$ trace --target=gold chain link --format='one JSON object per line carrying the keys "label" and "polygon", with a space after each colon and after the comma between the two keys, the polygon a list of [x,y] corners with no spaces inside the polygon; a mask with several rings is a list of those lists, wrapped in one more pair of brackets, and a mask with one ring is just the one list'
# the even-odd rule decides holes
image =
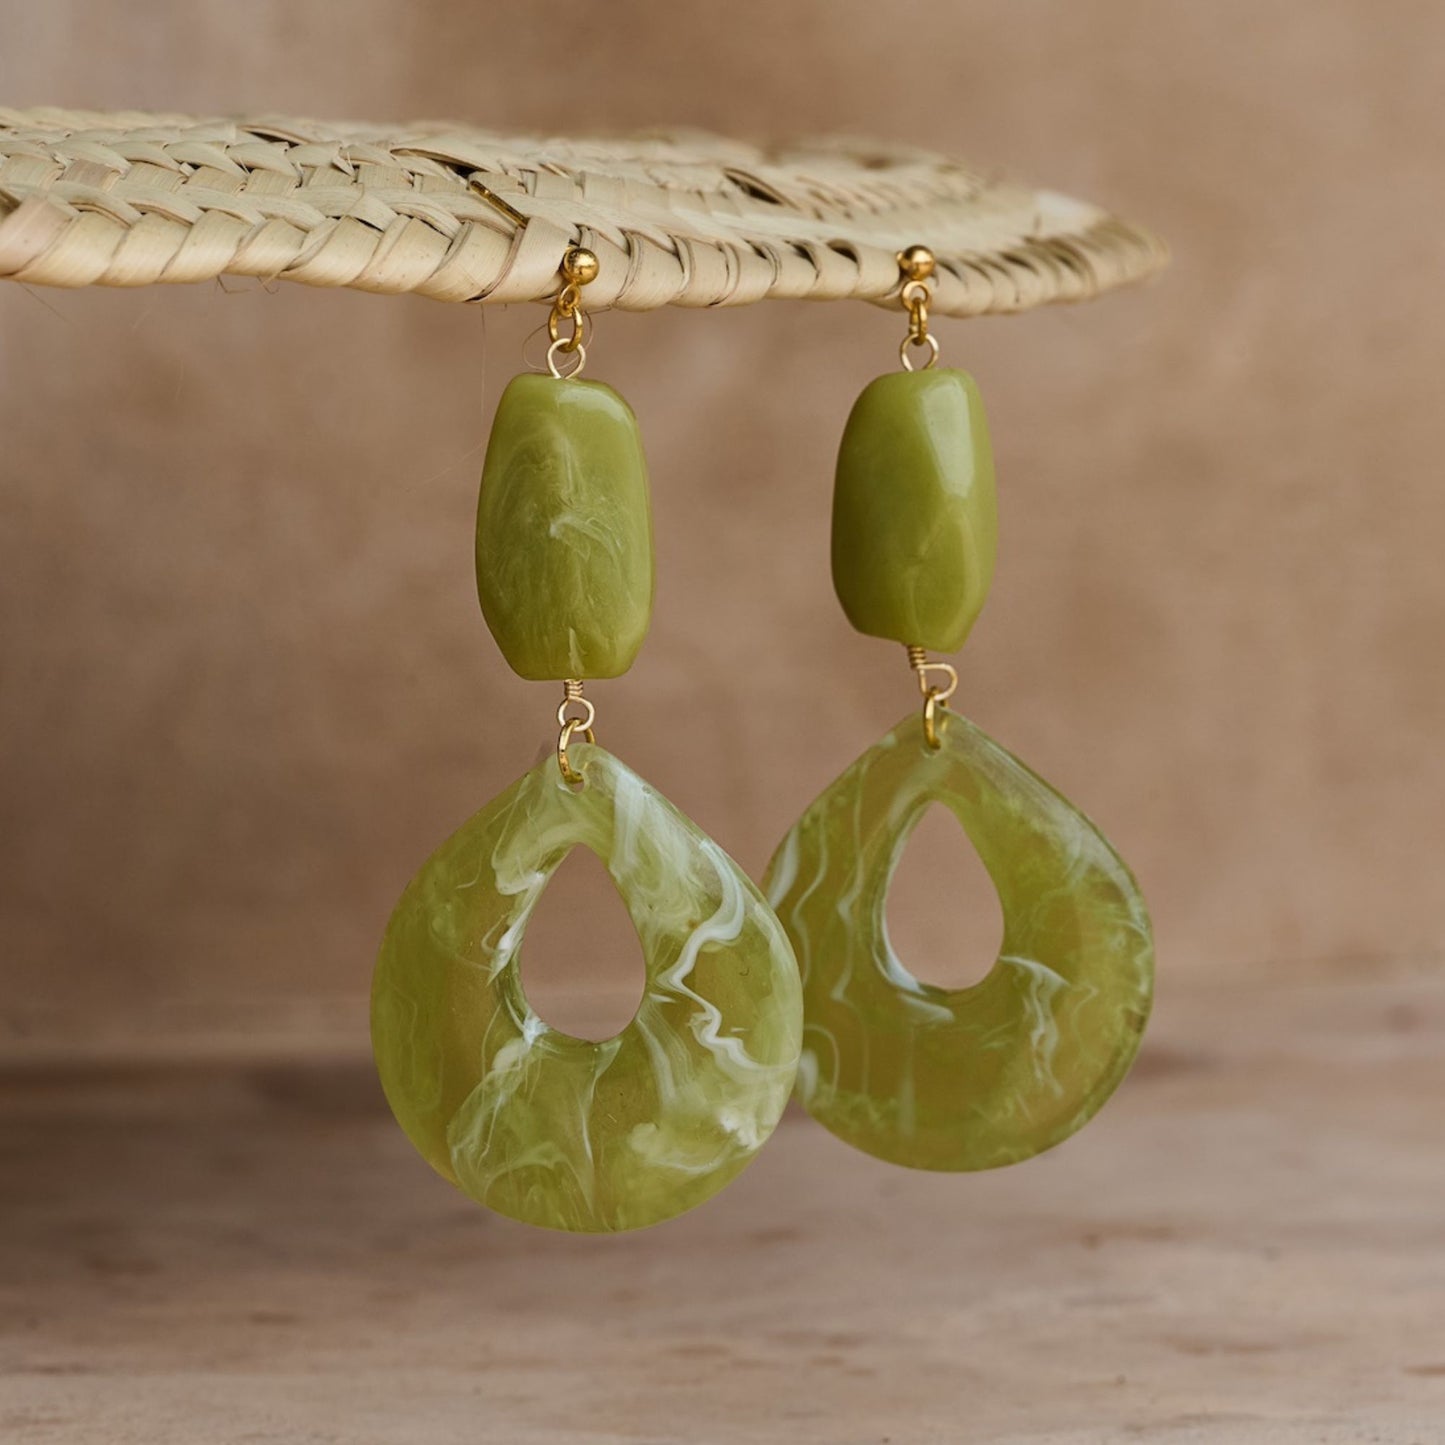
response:
{"label": "gold chain link", "polygon": [[[586,363],[586,338],[589,327],[588,317],[582,307],[582,287],[593,281],[601,268],[596,254],[582,246],[568,248],[560,265],[563,284],[553,302],[547,321],[547,329],[550,341],[546,356],[548,370],[554,378],[574,377],[580,374]],[[563,333],[563,322],[570,324],[570,331]],[[570,367],[563,362],[564,357],[573,360]]]}
{"label": "gold chain link", "polygon": [[929,281],[937,267],[934,255],[926,246],[912,245],[897,254],[897,259],[903,281],[900,291],[900,300],[909,317],[909,329],[899,347],[900,359],[904,368],[910,371],[917,369],[912,355],[917,348],[926,348],[928,355],[922,363],[922,369],[931,368],[938,359],[940,348],[937,338],[928,329],[928,306],[931,296]]}

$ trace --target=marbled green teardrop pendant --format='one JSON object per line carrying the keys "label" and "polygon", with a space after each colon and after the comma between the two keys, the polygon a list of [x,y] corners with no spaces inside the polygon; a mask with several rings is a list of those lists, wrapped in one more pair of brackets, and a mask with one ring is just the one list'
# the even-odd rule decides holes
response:
{"label": "marbled green teardrop pendant", "polygon": [[521,374],[509,383],[498,406],[484,464],[476,527],[477,584],[483,614],[509,665],[522,677],[537,680],[609,678],[625,673],[635,659],[649,627],[654,593],[654,552],[646,465],[635,415],[616,391],[598,382]]}
{"label": "marbled green teardrop pendant", "polygon": [[[1136,1054],[1152,1000],[1153,946],[1145,904],[1128,869],[1097,829],[1070,803],[964,718],[944,712],[937,751],[926,746],[917,714],[906,719],[861,757],[810,806],[773,858],[764,887],[797,952],[804,983],[805,1034],[797,1088],[807,1110],[833,1132],[862,1150],[897,1164],[933,1170],[976,1170],[1017,1162],[1061,1142],[1093,1116],[1123,1077]],[[884,918],[888,890],[908,836],[928,806],[937,800],[961,822],[998,890],[1005,922],[1004,944],[991,972],[973,987],[947,991],[918,981],[892,951]]]}
{"label": "marbled green teardrop pendant", "polygon": [[929,370],[888,374],[876,379],[861,393],[846,423],[837,465],[832,522],[832,567],[835,590],[852,625],[865,634],[946,652],[960,649],[982,608],[993,576],[997,538],[993,459],[983,406],[973,379],[961,370]]}
{"label": "marbled green teardrop pendant", "polygon": [[[725,853],[645,782],[602,748],[577,742],[570,751],[587,784],[576,792],[564,785],[553,757],[546,759],[470,820],[432,856],[409,885],[390,920],[376,969],[372,999],[372,1038],[384,1091],[401,1126],[431,1166],[481,1204],[527,1223],[578,1232],[636,1229],[679,1214],[710,1197],[744,1168],[777,1124],[794,1082],[802,1029],[800,982],[787,937],[755,887]],[[555,1031],[532,1010],[522,990],[518,962],[527,920],[558,865],[576,844],[590,848],[608,868],[638,932],[647,969],[647,990],[632,1023],[612,1039],[594,1043]]]}

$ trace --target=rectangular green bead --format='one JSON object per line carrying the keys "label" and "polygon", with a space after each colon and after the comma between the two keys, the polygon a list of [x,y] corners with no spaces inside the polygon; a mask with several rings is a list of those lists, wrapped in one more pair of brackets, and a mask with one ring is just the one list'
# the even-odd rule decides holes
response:
{"label": "rectangular green bead", "polygon": [[866,634],[944,652],[960,649],[982,608],[994,573],[997,521],[992,450],[976,382],[962,370],[929,370],[893,373],[875,379],[860,395],[846,424],[837,465],[832,524],[832,574],[838,598],[853,627]]}
{"label": "rectangular green bead", "polygon": [[526,373],[511,380],[499,403],[483,467],[476,528],[477,585],[483,615],[509,665],[523,678],[538,680],[609,678],[625,673],[634,661],[650,624],[655,582],[655,564],[647,470],[636,419],[624,399],[602,383]]}

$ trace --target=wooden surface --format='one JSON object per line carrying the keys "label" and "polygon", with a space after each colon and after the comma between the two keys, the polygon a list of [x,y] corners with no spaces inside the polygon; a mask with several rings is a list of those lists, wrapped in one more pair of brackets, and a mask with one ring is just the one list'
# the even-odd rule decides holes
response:
{"label": "wooden surface", "polygon": [[426,1170],[385,1115],[366,1061],[13,1069],[0,1091],[0,1440],[34,1442],[322,1442],[393,1444],[742,1441],[781,1445],[999,1441],[1427,1445],[1445,1437],[1445,987],[1427,976],[1383,982],[1167,992],[1137,1072],[1091,1128],[1047,1158],[986,1177],[926,1176],[879,1166],[793,1116],[743,1180],[694,1215],[637,1236],[595,1240],[538,1233],[480,1213]]}

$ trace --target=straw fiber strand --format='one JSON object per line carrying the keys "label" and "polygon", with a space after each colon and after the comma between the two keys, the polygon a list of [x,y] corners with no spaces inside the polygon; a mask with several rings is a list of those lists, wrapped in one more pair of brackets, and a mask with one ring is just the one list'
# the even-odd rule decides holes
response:
{"label": "straw fiber strand", "polygon": [[771,152],[695,131],[615,140],[508,137],[444,123],[386,128],[275,117],[243,121],[154,114],[0,109],[0,278],[53,286],[138,285],[243,276],[464,301],[527,301],[555,294],[561,255],[574,243],[590,245],[603,264],[587,296],[592,308],[733,305],[771,298],[888,300],[898,292],[897,249],[918,241],[939,257],[933,310],[950,316],[1017,311],[1048,302],[1080,300],[1151,274],[1164,262],[1164,246],[1146,232],[1087,203],[993,179],[943,157],[902,148],[827,142]]}

